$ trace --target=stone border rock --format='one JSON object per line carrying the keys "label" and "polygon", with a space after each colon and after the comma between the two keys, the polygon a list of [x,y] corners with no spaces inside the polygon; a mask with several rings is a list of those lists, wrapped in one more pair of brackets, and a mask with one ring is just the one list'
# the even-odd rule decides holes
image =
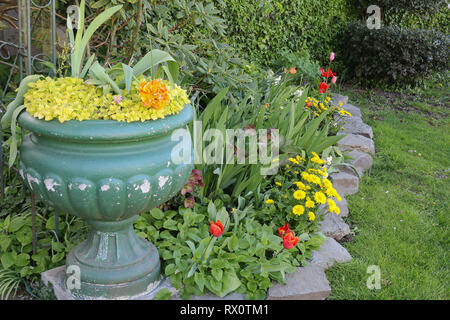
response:
{"label": "stone border rock", "polygon": [[[340,216],[333,213],[326,212],[320,227],[321,231],[327,236],[327,240],[323,243],[319,251],[314,251],[310,262],[308,266],[297,268],[297,271],[286,276],[287,284],[280,284],[276,282],[268,291],[266,299],[271,300],[324,300],[331,294],[331,289],[325,273],[326,269],[331,267],[336,263],[346,263],[353,259],[346,249],[337,242],[350,233],[350,228],[341,217],[346,217],[349,213],[347,202],[344,196],[357,193],[359,188],[359,177],[373,165],[373,160],[371,154],[375,154],[375,148],[372,129],[362,121],[360,109],[348,103],[348,97],[335,94],[332,103],[336,105],[340,102],[344,103],[343,108],[352,114],[352,118],[345,123],[345,131],[337,134],[347,134],[347,136],[340,140],[337,145],[343,150],[351,150],[348,154],[353,158],[351,162],[357,173],[345,166],[340,166],[340,172],[329,174],[335,188],[342,197],[342,201],[335,200],[341,211]],[[41,278],[45,284],[52,283],[58,299],[73,299],[70,294],[61,287],[65,266],[43,272]],[[165,279],[158,288],[146,294],[133,298],[141,300],[152,300],[159,290],[167,287],[173,294],[170,300],[180,300],[179,291],[172,287],[169,280]],[[209,293],[203,296],[192,296],[190,300],[244,300],[246,295],[234,293],[222,298]],[[324,204],[320,209],[327,211]]]}

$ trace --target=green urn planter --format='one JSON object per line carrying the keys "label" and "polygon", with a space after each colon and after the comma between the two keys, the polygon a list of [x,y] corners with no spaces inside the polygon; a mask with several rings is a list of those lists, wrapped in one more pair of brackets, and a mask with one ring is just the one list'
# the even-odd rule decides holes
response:
{"label": "green urn planter", "polygon": [[[20,150],[20,172],[27,185],[37,197],[60,212],[67,213],[83,218],[91,229],[87,240],[75,247],[67,256],[66,267],[79,266],[81,287],[70,291],[73,296],[80,299],[98,298],[115,299],[137,296],[152,289],[160,279],[160,262],[158,252],[155,246],[135,234],[133,223],[138,215],[168,200],[180,190],[189,177],[194,165],[190,163],[175,164],[171,160],[172,149],[181,142],[170,140],[173,130],[186,127],[193,119],[193,108],[187,104],[180,113],[160,120],[128,123],[109,120],[69,121],[61,124],[57,120],[47,121],[40,120],[24,112],[19,116],[19,125],[31,132],[23,138]],[[192,141],[188,140],[187,145],[192,154]]]}

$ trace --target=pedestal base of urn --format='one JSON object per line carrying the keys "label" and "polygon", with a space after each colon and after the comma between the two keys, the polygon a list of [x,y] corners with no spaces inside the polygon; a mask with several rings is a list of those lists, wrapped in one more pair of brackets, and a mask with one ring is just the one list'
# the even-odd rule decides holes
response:
{"label": "pedestal base of urn", "polygon": [[151,291],[160,282],[160,261],[158,252],[155,246],[144,239],[137,236],[133,228],[133,223],[137,216],[125,220],[109,222],[101,221],[85,221],[92,227],[87,239],[70,251],[66,259],[66,273],[65,286],[76,299],[93,299],[97,298],[110,299],[125,299]]}

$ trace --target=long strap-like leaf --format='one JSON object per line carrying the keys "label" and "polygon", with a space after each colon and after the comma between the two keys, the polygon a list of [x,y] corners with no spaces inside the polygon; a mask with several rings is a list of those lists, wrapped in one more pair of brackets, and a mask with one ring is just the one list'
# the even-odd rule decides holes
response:
{"label": "long strap-like leaf", "polygon": [[12,139],[10,147],[10,155],[8,165],[9,163],[9,167],[13,166],[17,156],[18,144],[16,133],[17,118],[20,113],[21,112],[25,109],[25,105],[22,105],[16,109],[13,113],[11,121],[11,135]]}
{"label": "long strap-like leaf", "polygon": [[[106,10],[97,16],[91,23],[82,36],[82,40],[79,40],[78,36],[80,32],[82,35],[82,29],[78,29],[76,40],[75,38],[74,57],[74,64],[72,67],[73,72],[72,76],[79,77],[81,69],[81,62],[83,55],[85,49],[90,39],[96,30],[113,15],[122,8],[122,5],[118,5],[113,7]],[[84,8],[80,8],[80,23],[80,27],[81,25],[85,26],[81,22],[84,21],[84,15],[82,16],[81,14],[84,13]],[[80,3],[84,6],[84,0]]]}

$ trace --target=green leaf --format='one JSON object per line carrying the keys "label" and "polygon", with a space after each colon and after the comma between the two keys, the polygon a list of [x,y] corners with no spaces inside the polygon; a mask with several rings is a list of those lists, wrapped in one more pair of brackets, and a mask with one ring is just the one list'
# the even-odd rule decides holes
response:
{"label": "green leaf", "polygon": [[191,267],[186,277],[187,278],[188,278],[192,277],[197,269],[198,266],[197,263],[194,263]]}
{"label": "green leaf", "polygon": [[247,286],[247,287],[250,292],[255,292],[257,290],[258,286],[256,282],[254,281],[248,281]]}
{"label": "green leaf", "polygon": [[24,226],[26,221],[25,220],[23,217],[16,217],[12,219],[8,229],[9,231],[9,232],[13,233],[17,231]]}
{"label": "green leaf", "polygon": [[220,297],[223,297],[239,288],[241,286],[241,282],[234,271],[225,271],[222,278],[222,288],[221,292]]}
{"label": "green leaf", "polygon": [[133,68],[133,73],[135,77],[137,77],[156,65],[166,62],[171,61],[176,63],[175,59],[169,54],[168,53],[158,49],[154,49],[149,52],[139,61],[136,64]]}
{"label": "green leaf", "polygon": [[171,296],[172,295],[171,291],[167,288],[163,288],[155,295],[154,300],[168,300]]}
{"label": "green leaf", "polygon": [[204,256],[203,254],[202,261],[203,263],[207,261],[211,253],[215,243],[217,241],[217,237],[213,237],[210,241],[206,250],[205,251]]}
{"label": "green leaf", "polygon": [[64,258],[65,254],[64,252],[60,252],[60,253],[55,254],[57,255],[52,256],[51,261],[54,263],[56,263],[60,261]]}
{"label": "green leaf", "polygon": [[95,58],[95,54],[92,54],[89,58],[82,70],[80,75],[80,79],[81,78],[83,79],[91,66],[94,61]]}
{"label": "green leaf", "polygon": [[208,124],[208,123],[212,116],[221,106],[221,102],[228,92],[229,88],[228,87],[223,89],[210,101],[205,109],[202,114],[202,120],[205,125]]}
{"label": "green leaf", "polygon": [[201,291],[203,291],[205,284],[205,279],[204,275],[200,272],[196,272],[194,275],[194,280],[197,285]]}
{"label": "green leaf", "polygon": [[16,132],[17,124],[16,125],[18,115],[25,109],[25,105],[23,105],[14,110],[14,111],[12,115],[11,122],[11,135],[12,141],[10,147],[10,155],[9,159],[8,164],[10,168],[14,165],[17,155],[17,146],[18,144]]}
{"label": "green leaf", "polygon": [[174,83],[176,83],[178,82],[179,72],[179,68],[178,63],[177,63],[173,61],[167,61],[168,68],[171,75]]}
{"label": "green leaf", "polygon": [[122,66],[124,74],[125,88],[126,92],[129,93],[131,88],[131,84],[133,79],[133,69],[129,66],[125,64],[122,63]]}
{"label": "green leaf", "polygon": [[6,235],[1,235],[0,242],[0,249],[1,247],[2,251],[6,251],[7,249],[10,245],[12,241],[12,239]]}
{"label": "green leaf", "polygon": [[170,71],[166,65],[163,65],[162,68],[166,74],[169,80],[170,85],[173,86],[174,86],[174,80]]}
{"label": "green leaf", "polygon": [[308,241],[310,238],[309,234],[307,233],[302,233],[299,237],[299,241],[302,242]]}
{"label": "green leaf", "polygon": [[170,280],[173,286],[177,289],[179,289],[182,285],[182,274],[180,271],[179,273],[173,274],[170,276]]}
{"label": "green leaf", "polygon": [[223,276],[223,270],[221,269],[212,269],[211,271],[212,275],[216,280],[221,281]]}
{"label": "green leaf", "polygon": [[122,8],[122,5],[115,6],[111,8],[107,9],[101,13],[91,22],[89,26],[83,34],[82,30],[84,30],[84,14],[85,0],[82,0],[80,6],[80,26],[77,33],[74,46],[73,53],[74,59],[72,67],[72,77],[79,77],[80,75],[82,58],[86,47],[90,39],[97,29],[112,16],[118,11]]}
{"label": "green leaf", "polygon": [[109,84],[113,89],[116,94],[121,94],[121,90],[118,86],[106,72],[104,68],[96,61],[91,67],[90,69],[89,69],[93,76],[101,81],[105,84]]}
{"label": "green leaf", "polygon": [[163,226],[164,228],[175,231],[179,229],[177,227],[177,223],[176,221],[171,219],[167,219],[164,223]]}
{"label": "green leaf", "polygon": [[196,250],[193,258],[194,260],[195,261],[196,261],[202,257],[206,249],[206,247],[209,243],[211,239],[211,237],[207,237],[207,238],[202,239],[199,244],[199,245]]}
{"label": "green leaf", "polygon": [[15,252],[7,252],[9,253],[5,253],[1,256],[0,260],[4,268],[7,269],[13,265],[14,265],[17,257],[17,253]]}
{"label": "green leaf", "polygon": [[164,218],[164,212],[158,208],[153,208],[150,212],[151,216],[156,219],[159,220]]}
{"label": "green leaf", "polygon": [[191,249],[192,255],[194,255],[196,250],[195,245],[192,241],[188,240],[184,242],[186,242],[186,243],[189,247]]}
{"label": "green leaf", "polygon": [[209,216],[210,221],[216,222],[216,215],[217,213],[216,208],[213,202],[211,200],[208,205],[208,209],[207,209]]}
{"label": "green leaf", "polygon": [[39,75],[29,75],[24,78],[20,83],[16,97],[12,102],[8,104],[5,114],[1,117],[1,129],[5,129],[9,126],[11,126],[12,116],[15,110],[23,104],[24,100],[24,96],[28,89],[28,85],[39,80],[43,76]]}
{"label": "green leaf", "polygon": [[234,233],[228,242],[228,249],[233,252],[236,252],[239,248],[239,241],[236,235]]}
{"label": "green leaf", "polygon": [[173,264],[168,264],[165,268],[165,275],[168,276],[172,275],[177,269],[176,265],[172,263]]}

